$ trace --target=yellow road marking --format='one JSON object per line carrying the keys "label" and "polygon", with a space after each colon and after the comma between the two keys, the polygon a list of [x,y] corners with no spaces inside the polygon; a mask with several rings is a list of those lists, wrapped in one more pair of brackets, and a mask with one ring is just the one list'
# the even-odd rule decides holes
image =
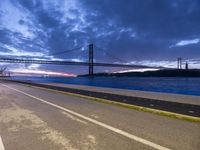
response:
{"label": "yellow road marking", "polygon": [[150,108],[139,106],[131,104],[131,105],[129,104],[113,101],[106,99],[99,98],[88,96],[83,95],[74,93],[67,92],[51,89],[42,87],[32,86],[30,87],[32,87],[49,91],[51,91],[63,94],[70,96],[75,96],[77,97],[86,99],[91,100],[108,104],[112,104],[115,105],[132,109],[142,111],[151,113],[159,115],[166,116],[172,118],[174,118],[188,121],[200,123],[200,119],[199,117],[195,117],[187,115],[179,114],[171,112],[161,110]]}

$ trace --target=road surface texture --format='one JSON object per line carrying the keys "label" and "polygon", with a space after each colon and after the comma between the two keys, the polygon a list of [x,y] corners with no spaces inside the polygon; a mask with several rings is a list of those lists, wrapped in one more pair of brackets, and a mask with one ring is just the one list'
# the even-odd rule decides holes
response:
{"label": "road surface texture", "polygon": [[200,117],[200,97],[198,96],[181,95],[175,94],[167,94],[151,92],[137,91],[109,88],[102,88],[90,86],[72,85],[52,83],[40,83],[27,81],[11,80],[10,81],[9,79],[5,81],[9,81],[19,83],[36,86],[38,87],[42,87],[55,90],[73,93],[76,94],[80,94],[86,96],[104,99],[108,102],[119,102],[125,104],[139,106],[147,108],[151,108],[159,110],[164,111],[180,114],[196,117]]}
{"label": "road surface texture", "polygon": [[11,150],[78,150],[135,150],[158,149],[162,150],[166,149],[189,150],[199,150],[200,144],[200,124],[171,118],[135,110],[84,99],[54,92],[16,83],[0,81],[0,149]]}
{"label": "road surface texture", "polygon": [[162,101],[173,102],[181,103],[195,105],[200,105],[200,96],[196,96],[179,94],[164,93],[154,92],[144,91],[132,90],[124,89],[112,88],[98,87],[94,86],[78,85],[71,84],[53,83],[42,83],[47,85],[63,87],[74,89],[86,90],[96,92],[106,93],[122,95],[133,97],[138,97],[142,98],[158,100]]}

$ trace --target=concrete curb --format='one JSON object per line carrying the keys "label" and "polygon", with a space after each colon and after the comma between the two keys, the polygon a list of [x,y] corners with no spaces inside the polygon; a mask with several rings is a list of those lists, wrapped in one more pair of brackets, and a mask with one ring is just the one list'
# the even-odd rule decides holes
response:
{"label": "concrete curb", "polygon": [[78,94],[67,92],[56,90],[46,88],[42,87],[40,87],[29,85],[30,86],[36,88],[42,89],[45,90],[59,93],[64,94],[70,96],[75,96],[77,97],[86,99],[91,100],[108,104],[111,104],[119,106],[136,110],[147,112],[159,115],[166,116],[172,118],[174,118],[188,121],[193,122],[200,123],[200,118],[198,117],[194,117],[186,115],[179,114],[165,111],[155,109],[144,107],[133,105],[131,105],[123,103],[112,101],[105,99],[92,97]]}
{"label": "concrete curb", "polygon": [[119,106],[136,110],[153,113],[154,114],[156,114],[173,118],[175,118],[188,121],[200,123],[200,117],[185,115],[187,114],[181,114],[173,112],[162,110],[157,109],[153,108],[149,108],[144,106],[139,106],[137,105],[124,103],[116,101],[111,100],[108,98],[109,99],[103,98],[99,98],[92,96],[85,95],[77,93],[73,93],[73,90],[72,92],[64,91],[58,89],[54,89],[50,88],[47,86],[40,86],[43,84],[38,84],[33,82],[29,82],[13,80],[6,79],[6,81],[14,82],[22,84],[27,86],[32,87],[38,88],[50,91],[57,92],[63,94],[69,95],[70,96],[74,96],[86,99],[91,100],[108,104],[111,104]]}

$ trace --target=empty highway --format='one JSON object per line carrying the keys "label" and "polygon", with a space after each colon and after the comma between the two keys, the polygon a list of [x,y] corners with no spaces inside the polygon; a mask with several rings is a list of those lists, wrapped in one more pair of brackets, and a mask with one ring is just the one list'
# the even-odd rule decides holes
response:
{"label": "empty highway", "polygon": [[153,149],[166,150],[171,149],[180,150],[198,150],[200,146],[200,124],[182,120],[157,115],[150,113],[135,110],[89,100],[56,92],[12,82],[0,81],[0,150],[42,150],[46,149],[51,150],[120,150],[144,150]]}

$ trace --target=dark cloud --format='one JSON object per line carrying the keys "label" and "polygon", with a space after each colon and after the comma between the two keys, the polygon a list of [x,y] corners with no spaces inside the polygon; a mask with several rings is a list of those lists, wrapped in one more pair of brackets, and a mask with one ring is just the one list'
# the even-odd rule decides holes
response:
{"label": "dark cloud", "polygon": [[[151,61],[173,60],[180,56],[187,58],[193,58],[200,55],[200,43],[190,44],[177,47],[175,44],[183,40],[187,40],[200,39],[200,0],[195,0],[191,1],[185,0],[161,0],[157,1],[153,0],[94,0],[83,0],[69,1],[61,0],[60,2],[56,1],[40,0],[10,0],[12,5],[27,16],[19,19],[18,23],[20,26],[28,28],[26,32],[30,32],[34,35],[32,38],[28,38],[18,31],[14,31],[6,27],[5,24],[2,28],[0,25],[0,42],[27,51],[35,51],[48,52],[49,55],[76,47],[82,46],[86,48],[86,44],[93,42],[97,47],[95,53],[95,57],[96,61],[107,62],[113,62],[117,61],[106,55],[106,52],[121,58],[127,62],[136,61],[153,60]],[[71,59],[75,58],[83,60],[87,60],[87,52],[83,50],[83,57],[80,53],[64,54],[56,57]],[[0,21],[1,19],[4,11],[0,9]],[[69,3],[69,8],[65,5]]]}
{"label": "dark cloud", "polygon": [[[165,0],[161,1],[147,0],[134,0],[126,2],[122,0],[115,1],[111,0],[95,1],[87,0],[83,2],[86,6],[100,13],[99,17],[100,21],[113,20],[119,24],[125,27],[130,27],[134,29],[139,32],[145,32],[140,34],[152,37],[150,36],[154,35],[160,37],[166,38],[166,36],[171,38],[183,38],[183,35],[188,36],[194,36],[194,33],[199,32],[199,25],[200,21],[199,17],[200,11],[200,1],[196,0],[191,1],[185,0],[177,0],[171,1]],[[190,35],[186,34],[190,33]]]}
{"label": "dark cloud", "polygon": [[12,44],[11,38],[10,38],[12,34],[13,33],[8,30],[4,29],[0,29],[0,43],[5,44]]}
{"label": "dark cloud", "polygon": [[[170,48],[169,50],[170,45],[181,40],[187,39],[200,38],[200,1],[196,0],[192,1],[183,0],[171,1],[138,0],[130,1],[126,2],[122,0],[115,1],[109,0],[99,1],[85,0],[87,1],[82,1],[86,7],[88,7],[94,11],[96,11],[99,15],[90,19],[96,24],[99,22],[103,22],[105,26],[101,26],[98,28],[109,26],[109,21],[113,22],[114,33],[119,32],[119,27],[130,28],[136,33],[136,38],[132,38],[126,34],[121,35],[121,36],[117,41],[113,33],[113,37],[108,36],[108,38],[104,37],[108,42],[110,49],[113,49],[113,53],[117,53],[121,57],[121,51],[126,52],[122,55],[127,59],[166,59],[170,59],[177,56],[190,57],[194,57],[195,54],[200,54],[199,45],[192,45],[185,47],[173,48],[173,52]],[[191,53],[191,56],[186,54]]]}

